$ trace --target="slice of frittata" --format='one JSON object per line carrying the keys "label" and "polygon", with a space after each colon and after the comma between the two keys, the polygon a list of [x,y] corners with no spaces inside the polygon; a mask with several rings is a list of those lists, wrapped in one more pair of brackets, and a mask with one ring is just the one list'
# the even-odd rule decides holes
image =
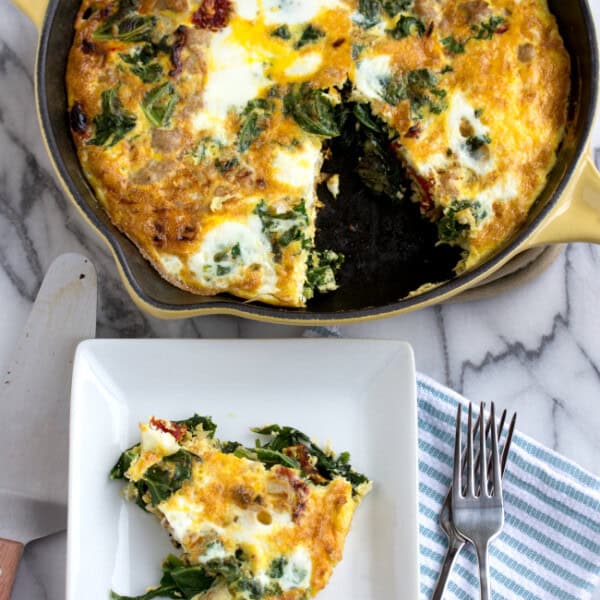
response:
{"label": "slice of frittata", "polygon": [[[153,418],[141,426],[141,442],[124,452],[111,472],[111,479],[127,479],[126,497],[157,517],[181,552],[180,557],[170,555],[163,564],[163,577],[159,585],[137,599],[144,600],[155,597],[187,598],[197,600],[300,600],[314,597],[327,583],[336,564],[340,561],[354,511],[371,487],[370,481],[350,466],[348,452],[337,456],[330,450],[322,450],[299,430],[275,425],[251,430],[268,440],[249,448],[235,442],[221,442],[214,437],[216,427],[210,418],[196,415],[185,421],[170,421]],[[127,598],[113,593],[115,599]]]}

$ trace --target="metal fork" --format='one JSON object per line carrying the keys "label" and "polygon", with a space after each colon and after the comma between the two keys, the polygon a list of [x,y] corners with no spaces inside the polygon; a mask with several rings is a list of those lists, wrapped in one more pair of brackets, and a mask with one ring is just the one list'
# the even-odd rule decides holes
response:
{"label": "metal fork", "polygon": [[[451,518],[450,508],[452,488],[450,488],[446,496],[440,513],[439,522],[441,528],[447,537],[448,541],[448,546],[442,566],[431,600],[442,600],[444,596],[448,583],[450,574],[452,570],[457,557],[466,542],[466,541],[456,530]],[[516,413],[514,413],[509,426],[502,452],[501,459],[501,471],[504,473],[509,454],[516,421]],[[502,414],[498,428],[498,435],[500,439],[503,433],[507,414],[505,409]],[[480,420],[475,423],[474,432],[474,436],[478,432]],[[486,434],[490,432],[491,421],[488,421],[486,428]],[[462,457],[463,470],[465,466],[466,449]]]}
{"label": "metal fork", "polygon": [[491,600],[488,556],[489,544],[501,531],[504,524],[504,514],[501,471],[495,415],[495,406],[491,404],[490,427],[491,447],[491,482],[488,478],[487,441],[485,422],[485,404],[481,402],[479,419],[480,453],[478,462],[480,479],[479,494],[476,494],[475,471],[475,463],[473,455],[473,431],[472,404],[469,403],[467,437],[467,479],[466,492],[463,496],[462,465],[461,457],[462,439],[461,425],[462,407],[458,405],[451,505],[451,515],[456,531],[475,546],[480,570],[480,600]]}

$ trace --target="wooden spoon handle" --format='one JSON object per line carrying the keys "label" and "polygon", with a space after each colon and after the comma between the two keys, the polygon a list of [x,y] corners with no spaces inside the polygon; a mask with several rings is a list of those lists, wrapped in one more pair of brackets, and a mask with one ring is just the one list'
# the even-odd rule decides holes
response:
{"label": "wooden spoon handle", "polygon": [[0,600],[10,600],[11,592],[16,575],[20,559],[22,555],[24,547],[23,543],[4,539],[0,539]]}

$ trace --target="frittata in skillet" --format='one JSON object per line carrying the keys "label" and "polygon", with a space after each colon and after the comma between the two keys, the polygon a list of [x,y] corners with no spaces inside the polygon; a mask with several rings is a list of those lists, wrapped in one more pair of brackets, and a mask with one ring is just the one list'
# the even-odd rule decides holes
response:
{"label": "frittata in skillet", "polygon": [[[161,583],[137,598],[143,600],[153,597],[192,598],[196,600],[303,600],[314,597],[327,583],[336,564],[341,560],[344,543],[355,509],[370,489],[370,480],[352,469],[347,452],[337,456],[332,451],[323,451],[299,430],[274,425],[252,430],[269,440],[250,449],[234,442],[222,442],[214,438],[216,427],[210,418],[196,415],[185,421],[170,421],[153,418],[141,426],[141,443],[125,451],[111,472],[111,479],[127,479],[126,496],[159,519],[181,552],[180,556],[170,555],[164,560]],[[111,597],[118,600],[124,598],[113,591]]]}
{"label": "frittata in skillet", "polygon": [[[170,283],[197,294],[212,295],[223,292],[276,305],[302,307],[315,293],[336,289],[335,274],[344,258],[333,249],[315,248],[315,222],[318,209],[317,185],[324,177],[333,196],[339,192],[339,175],[320,173],[329,140],[338,137],[348,120],[354,123],[363,152],[357,175],[385,201],[418,201],[424,217],[437,224],[440,242],[463,247],[463,258],[456,268],[458,273],[478,265],[519,228],[544,185],[565,130],[571,66],[555,21],[544,0],[84,0],[75,23],[75,38],[68,63],[67,80],[71,127],[82,167],[98,199],[116,225]],[[392,172],[402,165],[414,183],[412,191],[396,185]]]}

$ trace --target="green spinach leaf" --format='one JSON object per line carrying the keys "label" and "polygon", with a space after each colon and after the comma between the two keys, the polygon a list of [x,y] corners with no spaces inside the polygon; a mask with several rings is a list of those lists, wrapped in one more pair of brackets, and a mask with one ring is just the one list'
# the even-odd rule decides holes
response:
{"label": "green spinach leaf", "polygon": [[461,54],[465,52],[465,44],[467,43],[462,43],[458,41],[453,35],[446,37],[441,40],[442,45],[452,54]]}
{"label": "green spinach leaf", "polygon": [[154,127],[163,127],[168,126],[169,122],[179,98],[173,86],[169,81],[152,89],[145,94],[142,101],[141,106],[144,113],[147,118]]}
{"label": "green spinach leaf", "polygon": [[310,23],[303,31],[300,38],[294,45],[294,49],[299,49],[303,47],[308,44],[316,42],[319,38],[325,37],[325,33],[322,30],[315,27]]}
{"label": "green spinach leaf", "polygon": [[472,136],[466,139],[466,146],[470,154],[474,156],[475,158],[479,158],[480,150],[485,146],[490,144],[492,140],[488,134],[481,136]]}
{"label": "green spinach leaf", "polygon": [[388,30],[389,35],[393,38],[399,40],[410,36],[414,32],[416,35],[421,36],[426,32],[426,28],[423,22],[419,19],[412,16],[402,15],[397,22],[395,26],[392,30]]}
{"label": "green spinach leaf", "polygon": [[[439,240],[442,242],[451,243],[461,242],[467,233],[471,228],[471,220],[477,225],[488,216],[487,210],[483,207],[479,201],[463,200],[455,200],[444,210],[444,214],[437,224]],[[471,219],[465,218],[461,218],[461,214],[465,211],[470,211]]]}
{"label": "green spinach leaf", "polygon": [[178,425],[185,425],[189,431],[193,433],[198,426],[202,426],[203,431],[207,433],[209,438],[213,438],[217,428],[217,425],[215,424],[210,416],[201,416],[195,413],[194,416],[186,420],[174,421],[173,422]]}
{"label": "green spinach leaf", "polygon": [[101,113],[92,120],[95,127],[95,136],[86,143],[89,145],[112,147],[124,138],[136,125],[136,116],[125,111],[121,102],[118,96],[118,86],[101,93]]}
{"label": "green spinach leaf", "polygon": [[373,116],[373,115],[368,104],[362,104],[358,103],[353,106],[353,114],[361,125],[370,130],[376,133],[380,133],[382,134],[386,132],[386,126],[381,120]]}
{"label": "green spinach leaf", "polygon": [[288,26],[284,24],[278,27],[272,31],[270,35],[274,37],[278,37],[284,40],[289,40],[291,37],[291,33]]}
{"label": "green spinach leaf", "polygon": [[360,20],[358,20],[358,24],[365,29],[368,29],[379,23],[382,19],[381,14],[383,10],[389,17],[394,17],[401,12],[410,10],[413,0],[359,0],[358,9],[360,16]]}
{"label": "green spinach leaf", "polygon": [[115,39],[126,42],[130,42],[151,41],[151,35],[157,24],[157,18],[154,16],[137,14],[140,5],[139,0],[120,0],[116,11],[106,19],[106,21],[99,27],[95,31],[93,37],[98,40],[104,40]]}
{"label": "green spinach leaf", "polygon": [[254,210],[261,220],[263,230],[270,238],[273,251],[277,257],[280,253],[282,248],[288,245],[294,241],[299,241],[305,249],[311,242],[305,236],[305,232],[309,221],[304,200],[302,200],[291,210],[284,213],[278,213],[270,211],[263,199],[256,206]]}
{"label": "green spinach leaf", "polygon": [[404,197],[405,192],[403,172],[399,162],[389,147],[389,142],[385,136],[375,134],[371,132],[365,132],[365,140],[363,146],[363,151],[356,169],[357,173],[365,185],[374,192],[385,195],[395,201],[401,201]]}
{"label": "green spinach leaf", "polygon": [[335,107],[324,92],[313,88],[306,82],[300,85],[291,86],[283,101],[285,113],[289,115],[307,132],[326,137],[334,137],[340,135],[339,116]]}
{"label": "green spinach leaf", "polygon": [[213,583],[215,578],[208,575],[201,566],[188,566],[181,559],[171,554],[164,559],[162,567],[163,575],[157,587],[140,596],[123,596],[111,591],[111,600],[149,600],[153,598],[162,597],[190,600],[199,594],[209,589]]}
{"label": "green spinach leaf", "polygon": [[329,481],[338,476],[342,477],[351,483],[355,494],[358,486],[369,481],[367,477],[355,471],[349,463],[350,457],[349,453],[345,452],[336,457],[325,452],[310,440],[306,434],[294,428],[276,425],[272,425],[265,427],[252,429],[252,431],[260,435],[270,436],[270,440],[261,447],[280,452],[287,448],[302,445],[316,461],[315,466],[321,476]]}
{"label": "green spinach leaf", "polygon": [[380,13],[381,5],[379,0],[359,0],[358,7],[358,11],[361,17],[359,25],[365,29],[368,29],[379,23],[381,19]]}
{"label": "green spinach leaf", "polygon": [[273,103],[265,99],[255,99],[248,102],[242,113],[241,118],[242,123],[239,134],[238,143],[238,148],[240,152],[245,152],[258,137],[265,128],[269,117],[273,110]]}
{"label": "green spinach leaf", "polygon": [[140,445],[136,444],[122,453],[117,462],[111,470],[109,476],[110,480],[125,479],[125,474],[129,469],[134,460],[138,458],[140,454]]}
{"label": "green spinach leaf", "polygon": [[148,492],[151,506],[155,506],[179,490],[185,482],[191,478],[192,474],[192,467],[193,459],[191,454],[184,449],[180,449],[175,453],[165,457],[160,461],[147,469],[142,478],[135,483],[140,501],[147,492]]}
{"label": "green spinach leaf", "polygon": [[390,17],[394,17],[399,13],[403,11],[408,11],[412,6],[414,0],[383,0],[381,4],[384,10]]}
{"label": "green spinach leaf", "polygon": [[225,174],[235,167],[239,165],[239,160],[236,156],[228,159],[216,159],[214,164],[217,169],[221,174]]}
{"label": "green spinach leaf", "polygon": [[265,448],[258,447],[254,448],[249,448],[239,445],[232,453],[237,457],[260,462],[269,467],[278,464],[295,469],[300,469],[300,464],[296,460],[286,455],[281,452]]}
{"label": "green spinach leaf", "polygon": [[499,16],[491,16],[488,20],[477,25],[475,24],[470,27],[474,33],[474,39],[481,40],[491,40],[496,33],[501,33],[506,23],[506,18]]}
{"label": "green spinach leaf", "polygon": [[381,82],[382,86],[381,97],[389,104],[394,106],[404,100],[409,100],[412,119],[423,119],[425,109],[434,114],[439,114],[447,109],[446,91],[437,87],[439,80],[438,76],[432,71],[428,69],[417,69],[406,73],[385,77]]}
{"label": "green spinach leaf", "polygon": [[131,72],[141,79],[145,83],[154,83],[162,77],[163,73],[163,68],[160,64],[150,62],[158,55],[158,47],[152,44],[146,44],[129,54],[120,52],[119,56],[126,64],[130,65]]}
{"label": "green spinach leaf", "polygon": [[309,255],[307,262],[307,270],[303,293],[307,299],[314,298],[315,292],[324,293],[336,290],[338,287],[336,280],[336,273],[340,268],[344,261],[344,255],[330,250],[319,251],[313,250]]}

